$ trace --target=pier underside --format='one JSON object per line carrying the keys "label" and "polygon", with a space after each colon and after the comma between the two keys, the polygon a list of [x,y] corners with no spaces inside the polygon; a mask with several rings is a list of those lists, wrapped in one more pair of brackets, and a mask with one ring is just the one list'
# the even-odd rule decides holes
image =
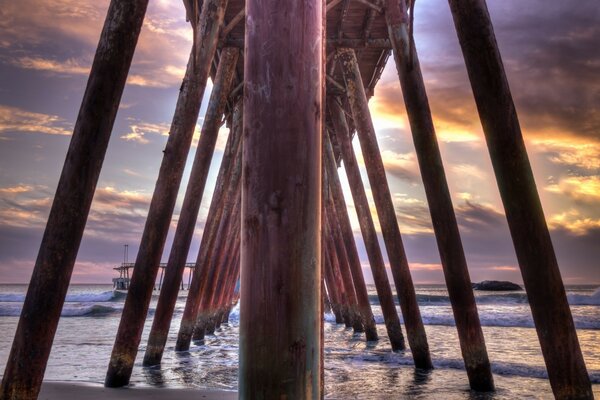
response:
{"label": "pier underside", "polygon": [[[494,391],[494,383],[465,256],[435,132],[412,30],[414,0],[245,0],[183,0],[194,39],[135,264],[125,265],[128,293],[107,372],[105,387],[128,386],[140,344],[145,345],[144,365],[160,365],[176,303],[186,268],[190,271],[186,303],[175,349],[181,352],[226,321],[233,306],[241,301],[239,398],[323,398],[323,313],[330,308],[339,323],[344,323],[370,342],[385,333],[394,352],[410,348],[415,368],[427,370],[433,365],[398,221],[368,103],[388,60],[395,62],[403,97],[409,120],[469,384],[474,391]],[[37,399],[111,131],[149,0],[112,0],[99,44],[1,386],[0,399]],[[511,95],[485,0],[448,0],[450,6],[525,285],[554,396],[560,399],[593,399],[593,395]],[[214,82],[172,247],[164,267],[160,262],[208,78]],[[224,122],[230,133],[213,192],[198,254],[188,254],[204,192],[218,132]],[[345,196],[351,195],[385,322],[377,332]],[[140,342],[159,271],[160,295],[147,345]],[[376,210],[371,210],[352,142],[359,143]],[[339,173],[346,173],[351,193],[343,193]],[[386,255],[394,282],[387,277]],[[394,295],[400,303],[400,316],[396,308]]]}

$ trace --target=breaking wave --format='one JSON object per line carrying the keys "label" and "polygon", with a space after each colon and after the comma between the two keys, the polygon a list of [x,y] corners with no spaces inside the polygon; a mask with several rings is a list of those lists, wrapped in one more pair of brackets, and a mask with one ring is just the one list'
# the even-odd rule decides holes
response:
{"label": "breaking wave", "polygon": [[[92,317],[96,316],[98,317],[105,316],[120,312],[122,308],[96,304],[88,305],[65,306],[61,314],[62,317]],[[12,316],[16,317],[20,316],[22,308],[20,304],[8,304],[0,306],[0,317],[5,317]]]}
{"label": "breaking wave", "polygon": [[[87,303],[96,302],[105,302],[118,301],[124,299],[126,295],[126,293],[115,291],[106,291],[99,293],[83,293],[67,294],[65,302],[72,302]],[[22,303],[25,299],[25,294],[19,294],[8,293],[4,294],[0,294],[0,302],[5,303]]]}
{"label": "breaking wave", "polygon": [[[511,293],[475,295],[477,305],[499,304],[510,305],[525,305],[529,303],[525,292],[509,292]],[[600,306],[600,289],[598,289],[590,295],[586,294],[568,293],[567,297],[570,305],[595,306]],[[417,294],[417,300],[420,306],[450,305],[450,301],[448,295],[442,294]],[[370,294],[369,298],[371,305],[378,305],[379,302],[377,294]],[[399,305],[398,299],[394,295],[394,301]]]}
{"label": "breaking wave", "polygon": [[569,294],[567,295],[570,305],[600,305],[600,288],[590,295],[576,294]]}

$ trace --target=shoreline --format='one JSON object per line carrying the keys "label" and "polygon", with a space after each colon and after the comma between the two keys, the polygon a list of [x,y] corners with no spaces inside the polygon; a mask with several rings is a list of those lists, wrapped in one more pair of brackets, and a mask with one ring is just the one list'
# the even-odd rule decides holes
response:
{"label": "shoreline", "polygon": [[156,399],[167,400],[196,400],[200,399],[209,400],[232,400],[237,399],[237,392],[223,390],[168,388],[132,387],[124,388],[106,388],[102,385],[97,383],[66,381],[44,381],[38,399],[41,400],[63,400],[66,398],[81,400],[102,400],[106,399],[131,400],[152,400]]}

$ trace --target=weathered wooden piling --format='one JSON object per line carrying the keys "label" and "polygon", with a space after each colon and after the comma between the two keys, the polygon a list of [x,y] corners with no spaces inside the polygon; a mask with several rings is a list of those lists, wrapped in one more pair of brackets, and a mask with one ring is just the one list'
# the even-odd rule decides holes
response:
{"label": "weathered wooden piling", "polygon": [[393,295],[387,275],[386,269],[366,194],[352,145],[349,131],[344,111],[337,105],[337,101],[328,101],[328,109],[331,116],[336,135],[339,141],[343,161],[350,186],[361,230],[379,299],[387,330],[393,350],[405,350],[405,345],[399,318],[396,310]]}
{"label": "weathered wooden piling", "polygon": [[338,258],[340,271],[342,280],[346,293],[348,294],[349,310],[352,321],[352,326],[355,332],[364,332],[363,325],[353,281],[352,278],[347,253],[339,229],[339,225],[337,220],[337,216],[329,205],[328,203],[324,209],[327,213],[327,220],[329,232],[331,236],[331,241]]}
{"label": "weathered wooden piling", "polygon": [[419,308],[413,283],[398,224],[395,210],[387,180],[383,163],[369,109],[367,99],[355,53],[353,49],[340,49],[338,53],[338,60],[343,70],[346,83],[346,91],[354,122],[365,162],[366,169],[372,192],[391,268],[413,358],[416,368],[431,369],[432,366],[427,339]]}
{"label": "weathered wooden piling", "polygon": [[324,259],[323,272],[325,278],[325,282],[327,286],[328,293],[330,294],[330,299],[332,303],[332,312],[334,313],[336,324],[340,324],[344,323],[344,320],[342,310],[342,301],[340,298],[341,295],[338,288],[334,277],[328,250],[326,245],[324,242],[323,246],[324,250],[323,255]]}
{"label": "weathered wooden piling", "polygon": [[110,3],[67,154],[24,303],[0,389],[0,397],[4,400],[28,400],[37,398],[43,378],[89,211],[115,119],[148,3],[148,0],[115,0]]}
{"label": "weathered wooden piling", "polygon": [[203,4],[199,22],[198,37],[198,48],[194,48],[186,73],[187,81],[182,85],[163,158],[136,260],[134,269],[106,376],[105,387],[119,387],[128,385],[135,360],[152,294],[152,290],[168,232],[183,172],[197,120],[201,102],[218,40],[219,27],[223,20],[227,0],[208,0]]}
{"label": "weathered wooden piling", "polygon": [[[239,186],[241,178],[241,169],[242,139],[240,139],[236,154],[233,159],[229,176],[224,185],[219,184],[213,195],[213,201],[217,204],[213,214],[209,213],[202,238],[191,285],[184,310],[175,348],[178,351],[188,350],[196,324],[201,304],[205,300],[207,291],[214,275],[216,265],[211,262],[217,244],[222,233],[221,223],[224,218],[230,214],[234,204],[235,194]],[[243,129],[242,117],[240,113],[237,123],[234,120],[234,129]]]}
{"label": "weathered wooden piling", "polygon": [[554,395],[558,399],[592,399],[593,395],[589,378],[582,355],[560,272],[528,157],[514,104],[485,0],[449,1],[450,6],[484,132],[520,267]]}
{"label": "weathered wooden piling", "polygon": [[471,388],[480,391],[489,391],[494,389],[494,384],[482,330],[473,293],[465,256],[440,153],[424,83],[414,42],[410,45],[407,10],[404,0],[388,0],[386,7],[386,15],[390,40],[394,48],[394,58],[397,68],[425,190],[449,295],[458,332],[460,344]]}
{"label": "weathered wooden piling", "polygon": [[231,292],[239,274],[239,269],[238,265],[239,261],[241,242],[240,244],[241,228],[241,199],[239,199],[240,204],[240,208],[236,211],[235,222],[237,226],[234,230],[233,234],[234,246],[229,258],[228,258],[222,285],[218,289],[218,295],[216,301],[216,312],[219,323],[224,320],[224,316],[231,302],[230,298]]}
{"label": "weathered wooden piling", "polygon": [[247,0],[246,5],[246,22],[244,108],[242,243],[239,398],[321,398],[321,330],[322,318],[320,265],[322,88],[322,2],[313,0],[299,2],[288,0]]}
{"label": "weathered wooden piling", "polygon": [[[160,364],[167,339],[172,318],[179,291],[179,282],[181,282],[205,187],[209,170],[226,104],[240,50],[229,48],[222,51],[199,141],[189,180],[166,269],[166,274],[158,302],[144,358],[144,365],[153,365]],[[238,145],[233,138],[235,134],[231,133],[228,139],[224,157],[230,156],[232,151],[231,147]]]}
{"label": "weathered wooden piling", "polygon": [[[225,304],[225,308],[223,318],[223,323],[228,323],[229,321],[230,313],[237,303],[238,297],[238,293],[235,291],[238,285],[240,273],[240,252],[238,248],[238,250],[233,264],[234,266],[234,279],[230,283],[227,290],[227,295]],[[239,248],[241,248],[241,239]],[[241,237],[241,231],[240,234]]]}
{"label": "weathered wooden piling", "polygon": [[208,280],[206,288],[203,292],[199,308],[197,313],[193,339],[200,340],[204,338],[204,332],[214,333],[214,325],[212,320],[214,309],[214,305],[215,295],[219,287],[222,274],[224,270],[227,258],[232,252],[235,242],[234,233],[237,227],[239,231],[239,225],[236,225],[236,219],[239,220],[240,194],[239,180],[236,188],[231,187],[227,194],[225,208],[221,219],[219,228],[209,262],[208,269],[212,271]]}
{"label": "weathered wooden piling", "polygon": [[[344,323],[345,312],[342,305],[343,299],[343,288],[338,287],[337,282],[333,274],[333,270],[328,247],[328,236],[326,219],[327,217],[324,206],[329,195],[329,177],[323,165],[322,170],[321,201],[321,260],[322,284],[326,284],[328,292],[331,294],[332,307],[332,311],[335,317],[336,324],[340,324]],[[326,129],[323,129],[322,152],[322,163],[325,163],[325,142],[324,138],[326,134]],[[326,15],[322,17],[326,20]],[[325,29],[325,21],[324,23],[324,31]]]}
{"label": "weathered wooden piling", "polygon": [[374,318],[372,311],[371,306],[355,241],[339,177],[331,143],[329,136],[324,136],[325,162],[324,168],[327,170],[328,181],[330,189],[330,196],[333,201],[340,228],[342,233],[354,285],[367,341],[374,341],[378,340],[378,335]]}
{"label": "weathered wooden piling", "polygon": [[332,239],[329,224],[325,221],[326,223],[322,232],[326,235],[326,239],[324,243],[327,247],[327,255],[329,256],[333,275],[334,277],[334,282],[340,294],[341,308],[340,309],[344,323],[347,328],[352,328],[354,321],[354,304],[353,291],[350,291],[348,287],[344,284],[344,280],[341,271],[340,260],[339,260],[337,251]]}
{"label": "weathered wooden piling", "polygon": [[235,258],[232,259],[231,265],[232,269],[225,287],[223,305],[223,316],[222,321],[227,323],[230,312],[237,302],[236,295],[236,289],[239,278],[240,270],[240,259],[241,237],[241,208],[240,210],[240,228],[239,235],[235,252]]}

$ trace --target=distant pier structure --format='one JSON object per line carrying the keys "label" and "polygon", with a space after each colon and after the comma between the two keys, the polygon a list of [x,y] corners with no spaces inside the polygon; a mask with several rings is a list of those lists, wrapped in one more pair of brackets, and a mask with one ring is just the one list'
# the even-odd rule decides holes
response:
{"label": "distant pier structure", "polygon": [[[144,358],[144,365],[160,365],[166,344],[203,197],[220,128],[225,122],[229,132],[192,273],[175,349],[180,352],[226,321],[240,290],[239,395],[241,399],[319,399],[324,397],[323,304],[329,304],[337,319],[371,342],[386,332],[393,352],[410,347],[416,369],[431,369],[433,364],[393,201],[368,102],[389,59],[394,61],[404,100],[397,103],[398,113],[407,113],[454,318],[468,382],[473,391],[495,391],[491,367],[470,280],[466,254],[460,236],[413,35],[414,0],[182,0],[194,37],[134,266],[122,265],[118,284],[129,287],[105,380],[106,387],[123,387],[130,382],[159,269],[164,275]],[[1,400],[31,400],[38,396],[101,169],[149,0],[111,0],[12,346],[0,389]],[[503,64],[485,0],[448,0],[523,280],[553,393],[557,399],[593,399],[593,394]],[[160,264],[208,78],[213,84],[167,264]],[[348,212],[355,211],[386,324],[375,326]],[[371,209],[352,142],[357,137],[376,209]],[[350,184],[354,210],[348,208],[339,175],[342,162]],[[386,272],[386,254],[394,277],[391,283]],[[394,289],[402,315],[395,308]]]}
{"label": "distant pier structure", "polygon": [[[119,276],[112,279],[114,290],[128,291],[131,279],[130,269],[132,272],[136,264],[124,262],[118,266],[113,268],[113,270],[118,272]],[[184,267],[185,269],[189,270],[187,285],[182,278],[187,274],[184,272],[182,277],[180,288],[181,290],[185,290],[189,289],[191,282],[193,271],[195,267],[195,263],[186,263]],[[158,284],[154,286],[154,290],[161,290],[162,287],[165,269],[167,268],[167,263],[160,263],[159,266],[161,272]]]}

